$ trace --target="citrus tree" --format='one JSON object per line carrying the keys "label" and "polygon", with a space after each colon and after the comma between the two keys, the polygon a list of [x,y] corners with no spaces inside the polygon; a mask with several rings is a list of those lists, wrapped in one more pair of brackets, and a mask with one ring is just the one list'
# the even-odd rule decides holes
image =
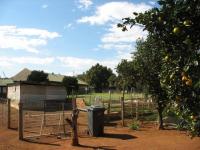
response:
{"label": "citrus tree", "polygon": [[169,102],[167,95],[166,89],[162,87],[162,85],[160,81],[160,75],[163,62],[162,58],[164,54],[163,50],[161,50],[162,47],[160,43],[152,36],[147,36],[149,37],[145,40],[139,40],[136,45],[136,50],[138,50],[134,53],[133,62],[134,64],[135,62],[135,70],[137,70],[138,77],[140,77],[140,81],[141,80],[144,86],[145,84],[148,88],[149,93],[152,95],[153,100],[157,105],[156,109],[157,108],[159,119],[159,124],[158,129],[163,129],[164,128],[163,123],[163,112]]}
{"label": "citrus tree", "polygon": [[165,56],[163,56],[164,61],[164,65],[162,65],[160,76],[162,87],[168,91],[168,95],[170,99],[174,100],[174,105],[176,109],[177,113],[183,121],[182,123],[183,127],[190,131],[194,135],[200,135],[200,65],[200,24],[199,20],[200,16],[200,0],[159,0],[158,3],[160,5],[158,8],[154,8],[144,13],[134,13],[134,18],[124,18],[124,23],[117,26],[122,27],[123,31],[127,30],[126,24],[131,26],[140,24],[148,31],[150,35],[154,35],[161,43],[165,53]]}

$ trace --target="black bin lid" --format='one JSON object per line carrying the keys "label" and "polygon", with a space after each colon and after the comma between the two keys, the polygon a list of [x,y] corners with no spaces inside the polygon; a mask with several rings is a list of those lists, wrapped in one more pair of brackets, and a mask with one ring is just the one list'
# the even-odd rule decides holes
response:
{"label": "black bin lid", "polygon": [[92,111],[96,111],[100,110],[105,111],[105,108],[101,106],[99,106],[95,105],[97,106],[93,105],[89,107],[88,106],[88,110]]}

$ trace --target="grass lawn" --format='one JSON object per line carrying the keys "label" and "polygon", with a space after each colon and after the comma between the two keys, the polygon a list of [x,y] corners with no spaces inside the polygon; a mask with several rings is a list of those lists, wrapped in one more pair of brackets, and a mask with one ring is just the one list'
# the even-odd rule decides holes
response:
{"label": "grass lawn", "polygon": [[[89,105],[93,103],[95,99],[99,99],[105,101],[109,100],[110,96],[110,94],[107,92],[103,92],[105,93],[92,93],[80,95],[78,95],[78,97],[82,97],[84,98],[86,103]],[[125,93],[125,100],[127,100],[139,98],[144,98],[144,94],[142,93]],[[111,101],[112,100],[120,100],[120,97],[122,97],[122,93],[111,93]]]}

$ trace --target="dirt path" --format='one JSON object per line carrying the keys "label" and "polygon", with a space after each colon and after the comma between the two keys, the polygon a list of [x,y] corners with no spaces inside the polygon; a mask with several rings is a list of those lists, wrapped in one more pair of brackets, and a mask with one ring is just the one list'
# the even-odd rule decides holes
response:
{"label": "dirt path", "polygon": [[70,145],[71,139],[63,140],[59,140],[55,138],[46,138],[43,140],[44,144],[32,143],[18,140],[18,132],[13,130],[0,129],[0,150],[58,150],[73,150],[86,149],[90,149],[121,150],[179,150],[200,150],[200,138],[196,138],[192,139],[183,132],[173,130],[169,130],[159,131],[152,125],[147,124],[138,131],[132,131],[126,127],[122,128],[118,126],[105,127],[105,136],[97,138],[85,136],[79,138],[80,142],[80,147],[71,147]]}

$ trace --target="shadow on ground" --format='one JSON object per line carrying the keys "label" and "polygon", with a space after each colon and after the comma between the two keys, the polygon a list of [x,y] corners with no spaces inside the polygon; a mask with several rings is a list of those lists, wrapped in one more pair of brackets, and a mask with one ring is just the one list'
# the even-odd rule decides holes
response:
{"label": "shadow on ground", "polygon": [[127,134],[116,134],[110,133],[106,133],[105,132],[104,137],[109,138],[113,138],[125,140],[133,139],[137,138],[137,137]]}
{"label": "shadow on ground", "polygon": [[91,148],[95,150],[117,150],[112,146],[95,146],[81,145],[82,144],[78,145],[78,147],[87,148]]}
{"label": "shadow on ground", "polygon": [[56,144],[56,142],[60,141],[58,140],[48,140],[48,141],[36,139],[30,139],[26,138],[28,139],[23,139],[23,141],[36,144],[48,145],[53,146],[62,146],[60,144]]}

